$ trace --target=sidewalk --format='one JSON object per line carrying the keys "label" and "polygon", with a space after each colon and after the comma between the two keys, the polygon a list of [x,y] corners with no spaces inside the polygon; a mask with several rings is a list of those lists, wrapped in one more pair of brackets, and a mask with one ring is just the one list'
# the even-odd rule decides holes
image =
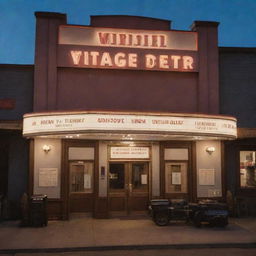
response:
{"label": "sidewalk", "polygon": [[237,244],[250,244],[256,247],[256,219],[230,219],[230,224],[225,228],[214,228],[205,226],[201,228],[196,228],[192,225],[187,225],[183,222],[177,223],[172,223],[168,226],[163,227],[159,227],[154,224],[151,219],[146,217],[137,219],[107,219],[101,220],[83,217],[74,219],[67,221],[50,221],[47,227],[33,228],[23,228],[19,227],[19,222],[15,221],[0,223],[0,253],[7,249],[13,250],[18,249],[74,248],[87,247],[93,247],[97,248],[113,246],[143,246],[147,247],[154,246],[164,246],[173,245],[178,246],[187,245],[208,247],[220,245],[220,247],[225,244],[231,246]]}

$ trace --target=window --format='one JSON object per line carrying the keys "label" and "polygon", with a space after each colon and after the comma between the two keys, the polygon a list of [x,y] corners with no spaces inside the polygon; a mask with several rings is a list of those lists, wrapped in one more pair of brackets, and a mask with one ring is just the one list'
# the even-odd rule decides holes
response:
{"label": "window", "polygon": [[173,163],[167,162],[165,166],[165,179],[166,185],[165,183],[166,189],[166,193],[187,193],[187,164],[185,163]]}
{"label": "window", "polygon": [[256,188],[256,151],[240,151],[240,187],[245,188]]}
{"label": "window", "polygon": [[93,191],[93,163],[89,162],[84,162],[86,163],[81,162],[83,163],[71,163],[70,174],[70,191],[73,192],[79,192],[92,193]]}

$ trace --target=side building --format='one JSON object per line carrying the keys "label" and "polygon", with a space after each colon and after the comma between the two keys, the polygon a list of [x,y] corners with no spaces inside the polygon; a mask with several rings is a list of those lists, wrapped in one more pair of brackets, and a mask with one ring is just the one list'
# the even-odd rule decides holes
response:
{"label": "side building", "polygon": [[256,48],[240,48],[236,47],[232,48],[224,47],[219,47],[220,65],[220,113],[237,116],[238,126],[238,140],[225,142],[225,163],[227,189],[231,192],[233,200],[235,214],[242,216],[256,216],[256,101],[255,103],[256,95]]}
{"label": "side building", "polygon": [[0,204],[0,216],[5,219],[14,218],[18,218],[20,215],[20,199],[23,193],[27,191],[28,181],[29,159],[29,144],[27,139],[22,136],[22,125],[23,115],[28,112],[31,112],[33,108],[33,87],[34,67],[31,65],[0,65],[0,195],[1,199]]}

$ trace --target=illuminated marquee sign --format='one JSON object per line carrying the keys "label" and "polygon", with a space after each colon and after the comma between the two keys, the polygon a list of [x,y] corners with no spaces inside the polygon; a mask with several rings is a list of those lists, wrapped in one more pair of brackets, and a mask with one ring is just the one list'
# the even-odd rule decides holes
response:
{"label": "illuminated marquee sign", "polygon": [[194,72],[198,71],[197,56],[197,32],[173,31],[153,31],[106,28],[79,27],[75,26],[60,26],[59,31],[58,62],[58,66],[68,67],[91,68],[125,69],[153,70]]}
{"label": "illuminated marquee sign", "polygon": [[23,130],[23,136],[64,133],[77,132],[77,133],[90,132],[121,132],[126,131],[144,133],[168,133],[194,135],[210,135],[236,138],[237,134],[236,123],[236,119],[218,116],[214,118],[210,116],[186,116],[177,114],[169,115],[148,115],[120,114],[83,113],[79,112],[75,114],[65,114],[55,113],[47,115],[41,114],[24,115]]}

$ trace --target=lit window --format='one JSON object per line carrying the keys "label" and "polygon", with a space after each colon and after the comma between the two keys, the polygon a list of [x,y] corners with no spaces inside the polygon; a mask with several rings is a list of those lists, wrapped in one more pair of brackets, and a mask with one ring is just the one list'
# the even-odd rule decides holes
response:
{"label": "lit window", "polygon": [[256,188],[256,151],[240,151],[240,186],[243,188]]}

